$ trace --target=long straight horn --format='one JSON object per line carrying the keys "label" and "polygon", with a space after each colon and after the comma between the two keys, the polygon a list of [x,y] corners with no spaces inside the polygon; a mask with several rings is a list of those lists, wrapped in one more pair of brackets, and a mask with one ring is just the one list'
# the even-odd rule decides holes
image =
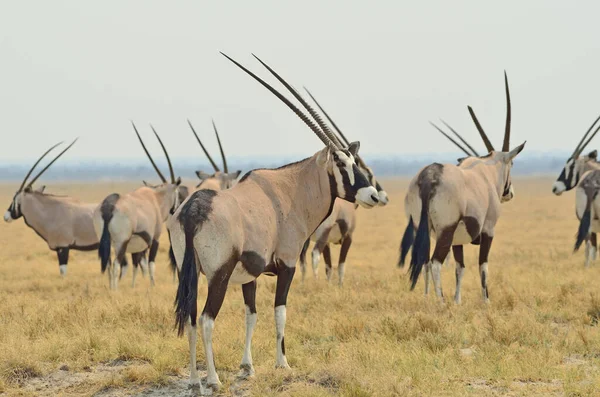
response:
{"label": "long straight horn", "polygon": [[309,113],[314,120],[315,120],[322,130],[336,146],[340,149],[344,147],[334,134],[332,132],[327,124],[323,121],[321,117],[300,95],[294,88],[290,85],[277,73],[269,66],[260,59],[256,55],[252,54],[257,60],[275,76],[302,105]]}
{"label": "long straight horn", "polygon": [[351,143],[349,141],[342,132],[336,124],[318,102],[306,87],[304,87],[305,90],[313,101],[324,115],[327,119],[332,125],[341,139],[343,140],[346,146],[347,146]]}
{"label": "long straight horn", "polygon": [[600,116],[598,116],[598,117],[589,128],[582,138],[581,140],[576,147],[571,157],[574,158],[578,157],[584,149],[586,147],[583,144],[585,140],[593,128],[598,122],[600,120]]}
{"label": "long straight horn", "polygon": [[189,119],[187,121],[197,140],[206,156],[213,167],[215,172],[219,172],[220,170],[202,143],[197,134]]}
{"label": "long straight horn", "polygon": [[442,119],[439,120],[458,137],[460,141],[464,144],[471,150],[472,154],[469,155],[475,155],[473,156],[479,157],[479,155],[477,151],[464,139],[463,139],[461,135]]}
{"label": "long straight horn", "polygon": [[472,119],[483,140],[485,145],[488,152],[494,151],[494,148],[492,144],[485,133],[476,116],[473,110],[469,105],[468,109]]}
{"label": "long straight horn", "polygon": [[31,187],[36,180],[56,161],[68,150],[75,144],[78,139],[77,137],[72,143],[63,150],[49,163],[27,184],[27,187]]}
{"label": "long straight horn", "polygon": [[143,141],[133,121],[131,121],[133,127],[140,143],[141,143],[143,149],[162,182],[164,183],[168,182],[164,176],[160,171],[156,164],[152,158]]}
{"label": "long straight horn", "polygon": [[214,120],[212,120],[213,128],[215,132],[219,147],[222,158],[224,170],[225,173],[228,173],[228,168],[226,159],[222,145],[220,139],[217,128],[215,124]]}
{"label": "long straight horn", "polygon": [[169,171],[171,179],[171,183],[175,184],[175,176],[171,161],[167,151],[161,139],[156,131],[152,125],[150,123],[150,126],[152,130],[159,142],[161,146],[166,157],[167,163],[168,163]]}
{"label": "long straight horn", "polygon": [[447,134],[440,128],[432,122],[429,123],[436,129],[449,140],[453,143],[468,156],[473,156],[471,155],[473,154],[468,151],[451,137]]}
{"label": "long straight horn", "polygon": [[58,143],[49,148],[34,164],[28,172],[22,182],[18,190],[19,192],[22,191],[28,179],[34,170],[35,168],[41,161],[45,156],[55,148],[63,143],[62,141]]}
{"label": "long straight horn", "polygon": [[336,146],[328,136],[322,131],[299,109],[285,97],[270,85],[245,67],[222,52],[219,52],[237,66],[240,68],[266,88],[273,94],[283,102],[315,133],[326,146],[336,148]]}
{"label": "long straight horn", "polygon": [[[350,145],[349,140],[345,136],[340,129],[328,114],[318,102],[306,87],[304,87],[305,90],[310,97],[334,128],[336,137],[340,138],[344,142],[346,147]],[[361,167],[365,168],[367,167],[365,163],[357,153],[356,159]]]}
{"label": "long straight horn", "polygon": [[511,106],[509,88],[507,76],[506,71],[504,71],[505,83],[505,87],[507,106],[507,111],[505,128],[505,132],[502,150],[504,152],[510,151],[510,140],[511,118]]}
{"label": "long straight horn", "polygon": [[598,132],[600,130],[600,126],[599,125],[593,133],[581,147],[582,152],[585,148],[590,142]]}

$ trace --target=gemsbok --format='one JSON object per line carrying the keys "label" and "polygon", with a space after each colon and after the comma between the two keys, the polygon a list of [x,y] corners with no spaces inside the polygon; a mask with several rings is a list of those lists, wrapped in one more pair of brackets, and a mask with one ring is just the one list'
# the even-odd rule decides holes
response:
{"label": "gemsbok", "polygon": [[[338,263],[338,284],[342,287],[345,271],[345,264],[348,252],[351,246],[353,233],[356,227],[356,210],[358,205],[342,199],[336,199],[330,216],[322,222],[317,229],[305,243],[300,254],[300,266],[302,274],[302,281],[305,281],[306,269],[306,255],[311,241],[315,242],[311,255],[311,263],[315,280],[318,275],[318,264],[322,253],[325,261],[327,281],[331,281],[332,273],[332,265],[330,244],[337,244],[341,245]],[[367,178],[371,184],[378,191],[379,205],[384,206],[389,202],[387,193],[376,179],[372,170],[365,163],[361,156],[355,155],[355,161],[359,169]],[[350,143],[337,125],[309,91],[305,88],[307,93],[333,127],[338,139],[349,145]]]}
{"label": "gemsbok", "polygon": [[[436,294],[442,300],[441,271],[442,263],[447,256],[451,247],[456,261],[456,284],[455,303],[461,303],[461,283],[464,271],[463,245],[475,242],[480,243],[479,265],[482,293],[485,302],[489,302],[488,283],[488,258],[494,234],[495,226],[500,216],[501,204],[510,200],[515,196],[510,176],[514,158],[523,150],[525,143],[510,151],[511,108],[508,81],[505,73],[505,87],[507,110],[504,138],[501,151],[496,151],[481,126],[472,108],[468,107],[469,112],[485,144],[488,154],[481,157],[467,157],[461,160],[458,165],[434,163],[423,168],[411,182],[405,198],[405,210],[408,222],[401,244],[401,252],[399,265],[403,267],[408,251],[412,248],[410,271],[411,291],[415,286],[423,266],[425,266],[425,293],[428,293],[430,271]],[[433,231],[437,244],[430,259],[430,235]]]}
{"label": "gemsbok", "polygon": [[188,119],[188,123],[195,137],[212,166],[215,172],[210,174],[200,170],[195,172],[201,182],[196,186],[196,190],[201,189],[224,190],[232,187],[239,176],[241,172],[241,170],[231,173],[229,173],[227,162],[216,125],[213,119],[212,123],[219,147],[223,163],[223,171],[221,171],[201,141],[190,121]]}
{"label": "gemsbok", "polygon": [[[580,221],[575,244],[574,251],[578,250],[583,242],[586,241],[586,255],[585,266],[588,267],[591,261],[595,261],[597,250],[596,233],[600,231],[600,222],[599,218],[600,210],[600,200],[597,195],[600,191],[600,170],[588,171],[582,175],[582,180],[578,185],[576,191],[576,214]],[[590,242],[591,238],[594,241]]]}
{"label": "gemsbok", "polygon": [[[93,219],[96,232],[100,238],[100,242],[98,251],[101,262],[102,274],[108,267],[109,283],[110,289],[116,290],[119,278],[126,274],[127,266],[125,256],[127,252],[138,254],[134,257],[139,260],[142,270],[148,268],[151,284],[154,285],[155,263],[163,224],[179,205],[179,186],[181,182],[180,178],[176,179],[171,162],[166,149],[156,131],[152,128],[153,132],[160,144],[167,160],[170,174],[170,182],[167,181],[152,158],[135,126],[132,121],[134,130],[143,149],[162,182],[162,184],[153,187],[145,186],[139,188],[132,192],[122,195],[115,193],[107,196],[99,206],[95,209]],[[136,274],[138,269],[134,258],[133,278],[132,285],[135,285]],[[111,264],[111,246],[115,248],[115,260]],[[146,251],[149,255],[146,260]]]}
{"label": "gemsbok", "polygon": [[214,323],[223,302],[229,283],[241,284],[246,308],[246,342],[241,364],[242,374],[250,376],[254,373],[251,351],[251,342],[257,318],[255,300],[257,277],[264,273],[277,276],[274,310],[276,330],[276,367],[289,368],[285,353],[284,336],[287,296],[295,271],[295,265],[304,242],[331,212],[336,196],[372,208],[378,204],[377,192],[355,164],[354,156],[358,153],[360,144],[354,141],[346,148],[338,145],[329,128],[305,100],[272,69],[256,57],[290,92],[310,114],[317,124],[274,88],[233,59],[224,54],[228,59],[256,80],[282,101],[321,139],[325,147],[309,158],[274,169],[261,169],[250,171],[231,189],[222,191],[204,190],[195,191],[167,222],[177,263],[180,268],[180,277],[176,300],[176,325],[180,336],[187,329],[190,351],[190,382],[203,392],[196,366],[196,342],[197,300],[199,271],[204,273],[208,281],[208,294],[200,319],[208,374],[207,383],[210,388],[219,388],[220,382],[215,367],[212,344]]}
{"label": "gemsbok", "polygon": [[29,182],[28,179],[42,159],[61,143],[57,144],[46,151],[34,164],[26,175],[14,196],[10,206],[4,216],[6,223],[23,217],[25,224],[35,231],[48,245],[50,249],[57,252],[60,275],[66,276],[70,250],[92,251],[98,248],[98,239],[93,226],[92,215],[96,204],[87,204],[67,196],[60,196],[44,193],[45,185],[35,190],[32,186],[52,164],[56,161],[70,148],[76,143],[76,139],[50,162]]}
{"label": "gemsbok", "polygon": [[[579,231],[575,250],[578,250],[582,242],[586,240],[585,257],[585,267],[589,266],[590,262],[596,260],[597,254],[597,232],[600,232],[600,225],[595,218],[594,221],[584,222],[583,216],[587,209],[591,210],[595,197],[587,195],[594,194],[595,190],[593,186],[596,181],[597,175],[592,172],[600,169],[600,164],[597,160],[598,152],[594,150],[587,154],[582,156],[582,153],[600,129],[600,125],[595,129],[591,136],[589,135],[592,130],[600,120],[600,115],[589,128],[579,142],[574,151],[567,161],[557,180],[553,184],[552,191],[555,195],[559,195],[576,187],[576,213],[582,227],[589,229],[585,234],[580,236],[583,230]],[[580,243],[579,238],[584,238]],[[588,176],[588,172],[594,174]],[[585,177],[589,179],[584,182]]]}

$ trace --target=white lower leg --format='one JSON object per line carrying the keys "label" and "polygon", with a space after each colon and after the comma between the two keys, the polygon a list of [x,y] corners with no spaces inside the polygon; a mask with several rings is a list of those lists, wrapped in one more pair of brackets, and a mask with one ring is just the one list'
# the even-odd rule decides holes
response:
{"label": "white lower leg", "polygon": [[301,281],[304,282],[306,274],[306,261],[300,260],[301,277]]}
{"label": "white lower leg", "polygon": [[120,275],[119,277],[121,278],[125,276],[126,276],[126,275],[128,271],[128,267],[129,267],[126,263],[125,265],[121,267]]}
{"label": "white lower leg", "polygon": [[444,264],[445,266],[449,266],[450,264],[451,254],[449,253],[446,258]]}
{"label": "white lower leg", "polygon": [[488,287],[487,283],[488,281],[488,266],[487,262],[479,266],[480,276],[481,280],[482,292],[484,302],[487,303],[489,302]]}
{"label": "white lower leg", "polygon": [[443,295],[441,283],[441,274],[442,264],[436,260],[433,260],[431,266],[432,275],[434,287],[435,288],[436,296],[439,298],[443,298]]}
{"label": "white lower leg", "polygon": [[592,262],[596,261],[597,257],[597,249],[596,247],[592,245],[590,248],[590,258]]}
{"label": "white lower leg", "polygon": [[205,354],[207,367],[207,385],[214,389],[218,389],[221,385],[221,383],[217,374],[214,362],[214,358],[212,346],[212,334],[214,327],[214,320],[204,313],[201,317],[201,324],[203,341],[205,350]]}
{"label": "white lower leg", "polygon": [[148,267],[149,269],[149,273],[151,284],[153,287],[155,284],[155,262],[153,261],[151,262],[150,262]]}
{"label": "white lower leg", "polygon": [[113,265],[109,267],[110,287],[113,290],[117,290],[118,282],[120,274],[121,268],[121,266],[117,259],[111,264]]}
{"label": "white lower leg", "polygon": [[326,278],[329,283],[331,281],[332,273],[332,268],[331,266],[326,264],[325,271],[326,269]]}
{"label": "white lower leg", "polygon": [[590,262],[590,250],[591,244],[589,240],[586,242],[585,249],[585,266],[588,267]]}
{"label": "white lower leg", "polygon": [[340,262],[338,266],[339,285],[340,286],[342,286],[345,273],[345,264],[344,262]]}
{"label": "white lower leg", "polygon": [[315,249],[314,249],[311,254],[312,264],[313,274],[315,279],[318,278],[318,266],[320,258],[320,254],[319,250]]}
{"label": "white lower leg", "polygon": [[138,271],[138,267],[140,266],[135,266],[133,267],[132,276],[132,287],[135,287],[135,283],[136,277]]}
{"label": "white lower leg", "polygon": [[276,307],[275,308],[275,313],[276,335],[276,348],[277,352],[276,361],[276,368],[290,368],[287,362],[285,354],[285,349],[284,338],[286,318],[286,305],[281,305]]}
{"label": "white lower leg", "polygon": [[145,276],[148,271],[148,264],[147,259],[144,255],[141,260],[140,262],[140,266],[142,273],[143,276]]}
{"label": "white lower leg", "polygon": [[464,267],[460,264],[457,261],[456,266],[456,287],[455,298],[455,303],[460,304],[461,302],[461,286],[462,280],[464,273]]}
{"label": "white lower leg", "polygon": [[432,264],[428,263],[424,265],[424,275],[425,291],[425,295],[428,295],[429,291],[430,271],[431,265]]}
{"label": "white lower leg", "polygon": [[64,277],[65,275],[66,277],[67,269],[67,264],[60,264],[59,267],[60,275]]}
{"label": "white lower leg", "polygon": [[246,305],[246,336],[244,353],[240,367],[246,376],[250,376],[254,375],[253,361],[252,359],[251,346],[252,338],[254,330],[257,320],[257,314],[251,312],[250,308]]}
{"label": "white lower leg", "polygon": [[186,330],[188,338],[190,354],[190,385],[194,386],[199,385],[201,386],[200,377],[199,379],[197,368],[196,354],[197,340],[197,326],[192,326],[189,318],[186,326]]}

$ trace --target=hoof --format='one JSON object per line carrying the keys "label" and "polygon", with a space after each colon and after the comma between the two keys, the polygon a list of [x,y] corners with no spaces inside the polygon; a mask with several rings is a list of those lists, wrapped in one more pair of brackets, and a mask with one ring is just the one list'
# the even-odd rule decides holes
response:
{"label": "hoof", "polygon": [[[216,382],[212,382],[208,383],[207,381],[207,389],[211,390],[213,392],[217,392],[222,387],[222,383],[218,380]],[[208,395],[210,395],[209,393]]]}
{"label": "hoof", "polygon": [[252,365],[250,364],[241,364],[240,366],[240,370],[237,376],[238,379],[246,379],[254,377],[255,373],[255,371]]}
{"label": "hoof", "polygon": [[281,364],[276,364],[275,367],[277,369],[291,370],[291,368],[288,363],[283,363]]}

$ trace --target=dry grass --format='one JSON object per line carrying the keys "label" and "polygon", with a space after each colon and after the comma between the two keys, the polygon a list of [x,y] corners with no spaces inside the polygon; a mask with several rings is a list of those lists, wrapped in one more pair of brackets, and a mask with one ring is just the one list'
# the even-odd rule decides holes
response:
{"label": "dry grass", "polygon": [[[232,287],[215,325],[216,365],[224,385],[223,394],[319,396],[332,395],[362,396],[417,395],[588,395],[600,393],[600,290],[600,265],[584,270],[582,254],[571,255],[576,225],[573,194],[552,197],[549,180],[517,179],[515,201],[505,205],[492,250],[490,264],[490,306],[482,305],[474,246],[467,248],[462,305],[441,304],[432,296],[424,297],[422,281],[411,294],[404,271],[396,268],[398,245],[406,223],[401,205],[406,182],[386,182],[392,201],[386,209],[359,210],[359,226],[350,252],[344,289],[311,279],[303,286],[297,276],[290,293],[285,344],[292,371],[274,370],[275,334],[273,318],[274,278],[260,277],[257,301],[259,316],[253,349],[257,377],[241,384],[234,380],[243,351],[244,309],[240,287]],[[0,226],[0,392],[22,395],[127,395],[140,392],[186,393],[187,339],[177,338],[173,328],[173,301],[176,288],[167,269],[167,242],[163,235],[159,254],[156,288],[150,289],[148,279],[141,279],[135,290],[130,287],[130,273],[116,294],[109,292],[95,253],[72,253],[67,280],[60,280],[55,254],[21,221]],[[128,191],[133,185],[52,185],[48,191],[69,193],[90,200],[99,200],[112,191]],[[454,269],[444,268],[443,281],[446,297],[454,293]],[[15,186],[1,185],[0,200],[8,206]],[[199,297],[206,296],[206,283],[201,284]],[[199,361],[203,364],[203,351],[199,348]]]}

